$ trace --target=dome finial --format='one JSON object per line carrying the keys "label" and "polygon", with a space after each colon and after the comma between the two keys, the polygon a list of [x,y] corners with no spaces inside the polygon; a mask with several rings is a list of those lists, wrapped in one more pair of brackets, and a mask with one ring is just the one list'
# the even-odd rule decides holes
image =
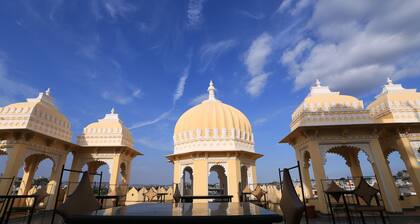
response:
{"label": "dome finial", "polygon": [[387,83],[388,85],[392,85],[393,83],[392,79],[389,77],[387,79]]}
{"label": "dome finial", "polygon": [[51,91],[50,88],[47,88],[47,90],[45,92],[46,95],[49,96],[50,96]]}
{"label": "dome finial", "polygon": [[111,112],[111,114],[115,114],[115,110],[114,107],[112,107]]}
{"label": "dome finial", "polygon": [[216,90],[214,86],[212,79],[209,84],[208,91],[209,95],[208,100],[214,100],[216,99],[215,94],[215,90]]}
{"label": "dome finial", "polygon": [[321,87],[321,83],[319,79],[316,79],[315,86],[317,87]]}

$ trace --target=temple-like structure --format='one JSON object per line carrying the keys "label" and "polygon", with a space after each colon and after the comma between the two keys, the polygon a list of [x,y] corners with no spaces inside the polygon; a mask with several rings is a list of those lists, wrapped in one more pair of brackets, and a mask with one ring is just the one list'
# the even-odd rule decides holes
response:
{"label": "temple-like structure", "polygon": [[[317,209],[323,212],[328,212],[324,195],[323,197],[322,180],[327,178],[325,174],[324,166],[326,162],[325,153],[334,153],[343,157],[351,171],[353,177],[363,176],[358,157],[358,152],[364,152],[371,164],[387,210],[393,212],[399,212],[404,208],[412,208],[420,205],[420,93],[413,89],[406,89],[388,79],[381,93],[377,95],[375,100],[365,107],[362,101],[352,96],[343,95],[338,92],[333,92],[326,86],[322,86],[318,79],[311,89],[309,94],[292,114],[291,131],[281,142],[290,144],[295,150],[297,160],[300,161],[303,178],[303,184],[307,195],[311,198],[310,203],[316,204]],[[414,188],[417,195],[401,198],[395,183],[389,166],[388,155],[394,151],[398,152],[404,162]],[[311,163],[315,178],[318,197],[313,199],[309,168]]]}
{"label": "temple-like structure", "polygon": [[[108,164],[110,171],[110,193],[126,188],[129,179],[132,159],[141,154],[134,148],[130,131],[125,127],[114,110],[103,119],[87,126],[84,130],[83,134],[79,136],[77,144],[71,142],[72,135],[70,121],[59,111],[54,102],[49,89],[45,92],[40,93],[37,98],[30,98],[23,102],[11,104],[0,108],[0,155],[8,156],[4,172],[0,181],[0,195],[4,195],[9,191],[10,183],[6,178],[17,178],[19,170],[23,167],[25,171],[17,194],[27,194],[31,188],[33,177],[41,161],[49,158],[53,164],[47,192],[54,199],[57,192],[57,186],[63,166],[69,153],[73,154],[72,169],[81,170],[87,163],[89,171],[94,172],[103,164]],[[79,173],[71,173],[69,182],[77,182],[79,178]],[[55,200],[48,200],[47,209],[53,208]],[[118,181],[119,174],[122,180]]]}
{"label": "temple-like structure", "polygon": [[[215,97],[215,88],[211,81],[208,90],[208,98],[199,104],[188,110],[180,116],[176,124],[173,137],[174,143],[174,153],[166,157],[174,164],[174,170],[173,181],[180,186],[182,194],[187,195],[209,195],[208,178],[211,171],[215,171],[218,175],[221,190],[223,194],[233,195],[233,201],[239,201],[239,196],[243,187],[250,185],[256,184],[256,170],[255,161],[263,155],[255,153],[254,146],[254,139],[251,124],[245,115],[237,109],[229,105],[223,103]],[[187,189],[185,177],[187,172],[193,189]]]}

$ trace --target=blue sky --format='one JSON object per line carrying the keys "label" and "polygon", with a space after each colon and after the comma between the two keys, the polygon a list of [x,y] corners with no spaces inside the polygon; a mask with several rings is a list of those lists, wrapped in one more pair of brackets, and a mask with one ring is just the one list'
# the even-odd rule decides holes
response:
{"label": "blue sky", "polygon": [[[232,1],[197,0],[173,1],[78,0],[70,1],[56,0],[34,1],[17,0],[0,2],[0,84],[0,106],[35,96],[50,86],[58,108],[71,120],[74,140],[86,125],[103,117],[113,106],[134,135],[136,146],[145,156],[134,159],[132,183],[171,183],[172,167],[163,156],[172,153],[172,135],[176,120],[182,113],[202,99],[210,79],[215,82],[219,99],[238,108],[247,115],[253,125],[257,152],[266,155],[257,162],[258,180],[262,182],[277,180],[276,168],[294,165],[295,156],[291,147],[276,143],[289,132],[290,115],[307,94],[309,86],[318,78],[334,90],[354,95],[364,100],[366,106],[380,90],[388,76],[410,88],[419,88],[420,63],[420,29],[418,25],[420,6],[419,1],[323,1],[298,0]],[[349,175],[348,169],[342,159],[330,156],[326,169],[329,176]],[[403,169],[398,155],[393,155],[390,162],[394,170]],[[40,173],[49,172],[41,166]]]}

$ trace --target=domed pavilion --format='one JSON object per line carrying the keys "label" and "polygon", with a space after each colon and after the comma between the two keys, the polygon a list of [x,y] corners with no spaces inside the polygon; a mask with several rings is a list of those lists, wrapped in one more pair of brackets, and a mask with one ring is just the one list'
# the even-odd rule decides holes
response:
{"label": "domed pavilion", "polygon": [[[291,132],[279,142],[289,144],[294,148],[297,159],[300,163],[304,188],[310,204],[315,205],[317,210],[327,213],[327,204],[323,192],[323,181],[327,178],[324,167],[327,153],[333,153],[340,156],[346,161],[345,165],[349,168],[352,176],[355,180],[364,175],[359,162],[358,152],[363,152],[371,165],[387,211],[394,212],[401,212],[403,208],[413,208],[420,205],[420,93],[413,89],[405,89],[399,84],[394,84],[390,78],[383,87],[382,92],[365,108],[362,101],[354,97],[331,91],[328,86],[322,86],[318,79],[308,95],[292,114],[292,120],[290,124]],[[402,200],[390,168],[388,156],[393,152],[398,152],[410,177],[411,184],[416,194],[407,196]],[[318,196],[314,198],[309,169],[312,165],[316,189]]]}
{"label": "domed pavilion", "polygon": [[[239,196],[242,188],[246,186],[256,184],[256,167],[254,162],[263,155],[254,152],[254,139],[252,131],[252,127],[246,116],[239,110],[216,99],[215,94],[216,89],[211,81],[208,90],[208,98],[199,104],[191,108],[181,115],[176,124],[173,137],[174,143],[174,153],[166,157],[174,164],[173,183],[179,185],[181,194],[199,196],[209,194],[208,183],[209,176],[211,171],[215,171],[218,176],[222,194],[233,195],[233,201],[239,201]],[[186,182],[186,176],[189,176],[192,189],[188,189]]]}

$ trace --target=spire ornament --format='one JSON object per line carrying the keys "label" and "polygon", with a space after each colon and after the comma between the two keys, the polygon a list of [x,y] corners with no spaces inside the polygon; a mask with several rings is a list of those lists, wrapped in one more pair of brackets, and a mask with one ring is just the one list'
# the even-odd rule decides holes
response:
{"label": "spire ornament", "polygon": [[214,86],[212,79],[209,84],[208,91],[209,95],[208,100],[216,100],[215,94],[215,90],[216,90]]}
{"label": "spire ornament", "polygon": [[391,78],[389,76],[387,79],[387,84],[389,85],[393,85],[393,82]]}
{"label": "spire ornament", "polygon": [[316,79],[315,86],[317,87],[321,87],[321,83],[319,79]]}

